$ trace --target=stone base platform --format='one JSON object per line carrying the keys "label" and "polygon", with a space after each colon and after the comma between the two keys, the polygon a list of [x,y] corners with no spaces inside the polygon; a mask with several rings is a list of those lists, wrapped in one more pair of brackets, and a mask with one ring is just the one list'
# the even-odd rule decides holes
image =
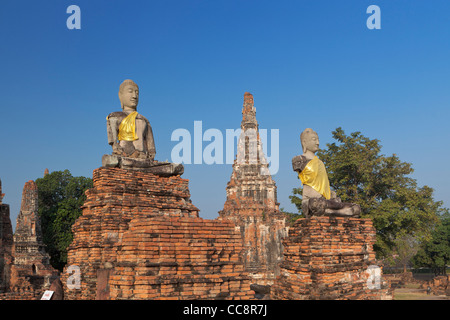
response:
{"label": "stone base platform", "polygon": [[[68,250],[68,262],[62,276],[65,299],[75,300],[83,299],[247,299],[253,296],[248,275],[243,270],[243,265],[239,261],[242,245],[240,235],[231,223],[202,219],[198,217],[198,210],[191,202],[187,180],[179,176],[163,177],[147,172],[118,168],[102,167],[95,170],[93,174],[94,187],[86,192],[87,198],[83,207],[83,212],[72,227],[74,238]],[[74,265],[79,268],[80,286],[69,288],[66,283],[76,284],[77,273],[67,269]]]}
{"label": "stone base platform", "polygon": [[132,219],[128,233],[124,234],[122,247],[118,254],[116,266],[110,280],[111,297],[115,299],[185,299],[191,300],[206,299],[250,299],[254,297],[254,292],[250,290],[250,278],[244,271],[244,267],[239,261],[239,255],[243,248],[240,235],[234,229],[234,225],[230,223],[194,218],[166,217]]}
{"label": "stone base platform", "polygon": [[103,155],[102,160],[102,166],[105,167],[112,168],[116,167],[129,170],[133,170],[142,171],[154,174],[159,176],[163,176],[167,177],[171,176],[182,175],[184,172],[184,167],[182,164],[178,164],[166,162],[162,162],[154,160],[148,159],[142,159],[126,157],[112,154],[114,155]]}
{"label": "stone base platform", "polygon": [[371,300],[390,299],[389,287],[382,279],[381,269],[376,265],[375,256],[373,245],[375,241],[375,231],[371,219],[364,219],[341,217],[329,217],[324,216],[299,219],[289,231],[289,236],[283,240],[284,248],[284,260],[280,266],[280,274],[271,289],[271,299],[308,300],[343,300],[352,299]]}

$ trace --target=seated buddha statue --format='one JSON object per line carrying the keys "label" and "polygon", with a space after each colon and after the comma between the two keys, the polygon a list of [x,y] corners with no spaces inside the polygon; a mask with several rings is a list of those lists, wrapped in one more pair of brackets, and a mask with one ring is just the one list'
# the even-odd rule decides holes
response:
{"label": "seated buddha statue", "polygon": [[112,113],[107,116],[107,125],[108,143],[113,147],[113,154],[133,158],[146,159],[153,160],[156,153],[153,135],[152,128],[148,120],[142,115],[137,112],[137,107],[139,100],[139,89],[136,83],[131,80],[126,80],[120,85],[119,92],[119,98],[121,103],[122,111]]}
{"label": "seated buddha statue", "polygon": [[167,176],[174,175],[181,175],[184,170],[183,165],[166,162],[159,162],[155,160],[156,149],[151,125],[147,118],[137,112],[137,107],[139,100],[139,87],[133,80],[124,80],[119,88],[119,97],[121,104],[122,111],[112,112],[107,117],[107,130],[108,142],[112,147],[112,155],[104,155],[102,159],[102,165],[106,167],[119,167],[129,169],[141,170],[151,172],[155,174]]}
{"label": "seated buddha statue", "polygon": [[306,217],[315,215],[318,216],[322,215],[333,216],[348,216],[359,217],[361,209],[359,205],[351,203],[344,203],[337,197],[335,192],[331,191],[326,169],[323,163],[315,154],[319,149],[319,139],[317,133],[308,127],[301,133],[300,138],[303,151],[302,155],[297,156],[292,159],[293,170],[297,172],[299,178],[303,184],[302,203],[302,210]]}

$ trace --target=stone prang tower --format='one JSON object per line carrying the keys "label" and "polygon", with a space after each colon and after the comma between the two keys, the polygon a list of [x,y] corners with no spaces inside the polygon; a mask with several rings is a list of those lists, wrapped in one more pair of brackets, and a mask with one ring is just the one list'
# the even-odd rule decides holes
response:
{"label": "stone prang tower", "polygon": [[242,258],[245,268],[249,272],[254,284],[270,285],[278,274],[278,263],[282,256],[282,240],[287,234],[285,217],[279,210],[279,204],[277,200],[277,187],[269,172],[268,163],[263,152],[252,94],[245,92],[244,97],[244,103],[242,113],[241,131],[237,148],[237,155],[233,165],[233,169],[230,180],[226,186],[227,197],[223,210],[219,212],[219,219],[225,219],[232,220],[241,233],[244,247]]}
{"label": "stone prang tower", "polygon": [[13,259],[12,255],[13,239],[13,233],[12,226],[10,218],[10,210],[9,205],[1,203],[4,196],[2,192],[1,179],[0,182],[0,294],[9,290],[10,278],[10,270]]}
{"label": "stone prang tower", "polygon": [[36,183],[31,180],[26,182],[23,190],[21,207],[20,212],[17,218],[16,229],[14,236],[14,247],[13,251],[14,259],[14,263],[12,267],[13,273],[12,286],[21,287],[25,285],[23,279],[26,279],[26,286],[31,286],[35,290],[41,290],[49,286],[53,280],[57,277],[58,273],[50,264],[50,256],[46,253],[42,235],[40,218],[38,212],[38,189]]}

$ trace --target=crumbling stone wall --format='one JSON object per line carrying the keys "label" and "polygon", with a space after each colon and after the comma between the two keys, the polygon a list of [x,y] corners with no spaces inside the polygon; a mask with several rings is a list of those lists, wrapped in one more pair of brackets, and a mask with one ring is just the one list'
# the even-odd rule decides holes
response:
{"label": "crumbling stone wall", "polygon": [[8,291],[10,286],[10,278],[11,266],[13,259],[12,255],[13,239],[13,231],[11,222],[10,217],[10,210],[9,205],[3,204],[2,200],[4,196],[2,192],[1,179],[0,182],[0,293]]}
{"label": "crumbling stone wall", "polygon": [[49,287],[43,287],[35,285],[30,282],[30,278],[22,276],[18,277],[16,272],[11,275],[11,281],[12,285],[8,291],[0,294],[0,300],[39,300],[46,289],[49,289]]}
{"label": "crumbling stone wall", "polygon": [[25,287],[25,291],[30,284],[35,291],[43,290],[50,287],[52,281],[58,277],[58,271],[53,268],[50,263],[50,257],[46,252],[42,237],[41,224],[38,212],[38,191],[36,183],[31,180],[25,183],[23,190],[21,208],[17,219],[13,250],[14,262],[11,268],[11,284],[12,290],[17,290],[13,287],[20,288]]}
{"label": "crumbling stone wall", "polygon": [[271,290],[272,299],[320,300],[327,299],[333,300],[350,299],[391,299],[392,295],[387,284],[380,277],[378,284],[376,278],[370,279],[369,266],[376,266],[375,255],[373,249],[373,245],[375,241],[375,231],[371,219],[362,219],[338,217],[314,216],[307,219],[299,219],[289,231],[289,236],[284,241],[284,260],[281,265],[281,273]]}
{"label": "crumbling stone wall", "polygon": [[279,263],[281,262],[283,249],[282,244],[282,239],[287,236],[287,228],[285,224],[285,216],[279,212],[267,210],[267,206],[261,205],[251,200],[241,199],[236,199],[233,201],[229,198],[224,206],[224,210],[220,212],[219,220],[233,222],[241,236],[243,246],[242,261],[244,263],[245,269],[250,274],[253,284],[266,285],[271,285],[276,277],[279,273]]}
{"label": "crumbling stone wall", "polygon": [[15,289],[15,291],[5,292],[7,293],[0,293],[0,300],[40,300],[41,296],[42,296],[43,292],[34,290],[32,287],[27,288],[26,287],[19,289]]}
{"label": "crumbling stone wall", "polygon": [[[140,171],[102,167],[94,170],[93,177],[94,188],[86,191],[87,198],[82,213],[73,226],[74,239],[68,250],[68,262],[62,279],[66,299],[160,299],[171,298],[184,299],[207,298],[212,299],[224,297],[234,299],[249,297],[252,293],[248,279],[238,258],[242,248],[239,235],[231,224],[218,221],[208,221],[198,217],[198,209],[191,203],[187,180],[177,176],[163,177]],[[73,274],[66,272],[72,265],[80,268],[80,288],[69,288],[67,279]],[[212,275],[214,270],[221,270],[220,274]]]}
{"label": "crumbling stone wall", "polygon": [[443,295],[450,296],[450,278],[450,275],[440,276],[435,277],[429,281],[425,282],[422,286],[422,288],[428,289],[428,285],[431,289],[431,293],[435,294],[436,295]]}
{"label": "crumbling stone wall", "polygon": [[21,209],[17,221],[15,234],[13,234],[12,226],[10,218],[9,206],[2,203],[1,180],[0,182],[0,300],[36,300],[40,298],[45,289],[49,287],[51,282],[58,277],[58,272],[51,267],[49,261],[49,256],[45,251],[45,247],[42,240],[40,221],[38,214],[38,198],[37,187],[34,181],[30,181],[25,184],[23,191]]}
{"label": "crumbling stone wall", "polygon": [[244,272],[243,266],[238,259],[242,248],[241,236],[234,230],[234,224],[227,222],[214,221],[188,217],[153,217],[133,219],[130,223],[129,231],[124,234],[122,248],[118,253],[117,263],[110,280],[111,292],[111,298],[117,299],[251,299],[254,294],[250,289],[250,278]]}

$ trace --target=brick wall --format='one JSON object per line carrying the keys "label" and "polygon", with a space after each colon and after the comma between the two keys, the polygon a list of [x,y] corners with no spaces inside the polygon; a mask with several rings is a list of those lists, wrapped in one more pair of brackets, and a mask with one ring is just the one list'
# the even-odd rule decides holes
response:
{"label": "brick wall", "polygon": [[10,212],[9,205],[0,203],[0,293],[5,292],[9,290],[10,283],[11,265],[13,262],[12,250],[13,246],[13,233],[12,226],[10,218]]}
{"label": "brick wall", "polygon": [[230,223],[185,217],[149,217],[151,218],[133,219],[130,223],[129,231],[124,235],[122,248],[118,254],[117,264],[110,281],[112,298],[119,299],[248,299],[253,297],[253,293],[250,289],[249,277],[244,273],[243,266],[239,261],[239,255],[242,249],[242,244],[240,236],[234,229],[234,225]]}
{"label": "brick wall", "polygon": [[341,217],[313,217],[308,219],[299,219],[289,231],[289,237],[284,240],[284,260],[281,265],[281,274],[277,279],[272,289],[272,298],[277,299],[374,299],[389,299],[390,295],[387,285],[380,280],[380,290],[374,282],[372,287],[368,287],[368,267],[376,265],[375,255],[372,247],[375,241],[375,230],[370,219],[345,218]]}
{"label": "brick wall", "polygon": [[17,218],[13,250],[14,261],[11,267],[11,284],[12,290],[20,291],[28,286],[28,282],[37,291],[42,291],[49,288],[51,282],[58,277],[59,272],[52,267],[50,263],[50,256],[46,253],[42,235],[40,217],[38,213],[38,189],[36,183],[31,180],[26,182],[23,189],[21,207],[19,214]]}
{"label": "brick wall", "polygon": [[432,293],[438,295],[443,295],[450,296],[450,276],[446,275],[447,276],[438,276],[429,281],[425,283],[422,287],[426,289],[429,285]]}
{"label": "brick wall", "polygon": [[43,292],[40,292],[32,290],[23,290],[19,291],[15,291],[11,292],[3,293],[0,294],[0,300],[40,300],[41,296],[42,296]]}
{"label": "brick wall", "polygon": [[[187,180],[178,176],[170,177],[161,177],[148,173],[117,168],[101,168],[94,170],[93,177],[94,187],[86,192],[87,198],[83,208],[83,213],[73,225],[74,239],[68,250],[68,261],[66,269],[73,265],[79,266],[81,274],[81,289],[71,289],[67,288],[67,278],[71,275],[65,271],[62,276],[66,299],[93,299],[97,298],[126,299],[148,299],[167,298],[190,299],[203,296],[213,299],[222,297],[233,298],[249,297],[252,293],[246,274],[242,272],[242,265],[239,261],[239,255],[242,248],[239,235],[231,224],[218,221],[208,221],[198,217],[198,209],[191,203]],[[214,270],[222,272],[218,275],[213,275]]]}
{"label": "brick wall", "polygon": [[251,277],[252,284],[267,285],[271,285],[279,272],[279,264],[282,258],[282,239],[287,236],[287,228],[285,224],[285,217],[282,213],[268,209],[270,207],[259,203],[251,199],[232,199],[229,196],[223,210],[219,212],[219,220],[232,222],[241,235],[244,250],[242,257],[245,269]]}

